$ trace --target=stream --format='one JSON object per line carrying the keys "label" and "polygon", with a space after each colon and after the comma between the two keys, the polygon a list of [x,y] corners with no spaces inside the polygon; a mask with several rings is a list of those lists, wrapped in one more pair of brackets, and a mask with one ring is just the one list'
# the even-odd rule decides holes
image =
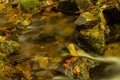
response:
{"label": "stream", "polygon": [[[120,38],[120,28],[119,22],[120,24],[120,19],[118,7],[113,7],[113,5],[119,5],[111,2],[109,3],[105,2],[103,5],[102,2],[91,0],[84,0],[78,1],[70,0],[66,1],[62,0],[61,1],[55,0],[46,0],[44,4],[44,0],[39,0],[42,4],[38,6],[33,7],[29,6],[28,8],[28,12],[24,12],[23,7],[27,10],[26,3],[20,9],[20,3],[10,3],[8,6],[3,4],[0,5],[0,31],[1,43],[8,42],[5,46],[9,46],[9,41],[13,41],[21,45],[19,50],[14,51],[14,44],[13,47],[13,52],[10,53],[10,55],[7,55],[8,60],[4,66],[6,65],[9,72],[9,65],[11,65],[11,68],[20,70],[22,72],[19,74],[23,74],[26,80],[120,80]],[[3,49],[0,54],[4,53],[4,46],[1,46]],[[81,3],[80,4],[76,4],[77,1]],[[48,4],[49,1],[51,1],[51,4]],[[82,12],[79,8],[83,9]],[[2,40],[2,37],[6,38]],[[0,66],[3,70],[3,66]],[[17,76],[22,80],[21,77]],[[13,70],[12,76],[14,74]],[[8,75],[10,73],[5,73]]]}
{"label": "stream", "polygon": [[[54,60],[58,60],[55,58],[60,58],[61,55],[60,55],[63,50],[62,49],[69,44],[74,42],[73,38],[72,37],[75,27],[75,25],[74,23],[70,23],[74,21],[76,17],[71,16],[63,17],[67,15],[65,15],[61,17],[61,13],[60,16],[56,16],[55,13],[52,13],[52,16],[48,15],[42,16],[40,19],[37,15],[37,18],[36,16],[31,19],[31,21],[33,21],[31,25],[27,26],[26,30],[22,32],[24,33],[19,37],[19,41],[22,45],[21,53],[22,53],[25,55],[23,56],[32,57],[30,56],[35,57],[31,60],[33,61],[32,66],[32,68],[38,70],[38,72],[32,75],[36,75],[40,78],[37,79],[44,79],[49,76],[52,75],[48,72],[50,71],[42,70],[43,69],[47,69],[53,64],[57,62],[53,61]],[[108,46],[108,48],[105,53],[106,53],[105,56],[102,57],[89,55],[89,53],[82,53],[82,54],[78,52],[78,56],[88,58],[100,63],[100,65],[99,65],[94,68],[90,70],[90,75],[92,78],[92,80],[119,80],[120,78],[120,61],[119,57],[115,57],[119,55],[118,53],[119,51],[119,43],[117,44],[116,42],[116,44],[112,46]],[[53,80],[61,80],[65,79],[66,80],[73,80],[71,79],[63,76],[53,76]],[[113,50],[110,50],[108,49],[112,47],[117,48],[116,52],[114,52],[115,49],[113,48]],[[43,74],[49,75],[47,76],[43,76]],[[44,38],[44,35],[48,35],[46,36]],[[118,45],[117,47],[114,46],[117,45]],[[69,32],[69,33],[67,32],[68,30]],[[49,35],[47,34],[48,32],[49,34]],[[113,55],[114,57],[111,57]],[[54,20],[53,22],[51,21]],[[113,52],[114,54],[111,53]],[[109,55],[108,53],[109,51]],[[28,68],[27,66],[26,68]],[[42,77],[44,78],[41,78]]]}

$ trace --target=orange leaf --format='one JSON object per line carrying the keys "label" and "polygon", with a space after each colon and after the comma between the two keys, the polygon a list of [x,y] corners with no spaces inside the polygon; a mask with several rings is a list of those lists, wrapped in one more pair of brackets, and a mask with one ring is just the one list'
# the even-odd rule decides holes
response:
{"label": "orange leaf", "polygon": [[77,66],[75,66],[73,70],[73,72],[76,76],[77,75],[80,73],[80,68]]}
{"label": "orange leaf", "polygon": [[66,67],[68,69],[70,69],[70,64],[66,63],[62,65],[64,65],[64,67]]}

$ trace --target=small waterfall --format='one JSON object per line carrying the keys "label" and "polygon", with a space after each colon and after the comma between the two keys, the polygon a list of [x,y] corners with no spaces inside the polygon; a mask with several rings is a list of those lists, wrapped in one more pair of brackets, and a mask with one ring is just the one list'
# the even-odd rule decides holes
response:
{"label": "small waterfall", "polygon": [[91,80],[120,80],[120,58],[116,57],[111,57],[97,56],[92,56],[86,53],[79,53],[78,51],[78,56],[81,57],[89,58],[90,59],[96,61],[94,62],[99,62],[100,64],[92,69],[90,70],[90,74],[96,74],[92,77],[93,79]]}

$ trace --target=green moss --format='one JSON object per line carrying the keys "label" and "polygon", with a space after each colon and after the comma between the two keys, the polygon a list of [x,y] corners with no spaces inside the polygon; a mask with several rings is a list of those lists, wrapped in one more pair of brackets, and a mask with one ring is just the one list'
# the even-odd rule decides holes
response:
{"label": "green moss", "polygon": [[7,56],[20,49],[20,44],[14,41],[10,40],[6,40],[4,37],[0,36],[0,48],[1,54],[0,52],[0,57],[4,56],[2,55],[5,54]]}
{"label": "green moss", "polygon": [[39,4],[38,0],[21,0],[20,3],[21,8],[24,12],[28,12],[38,6]]}

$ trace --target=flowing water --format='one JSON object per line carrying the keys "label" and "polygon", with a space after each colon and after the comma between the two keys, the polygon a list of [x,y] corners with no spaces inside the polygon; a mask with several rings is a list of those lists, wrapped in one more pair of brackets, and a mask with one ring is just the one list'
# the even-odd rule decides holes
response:
{"label": "flowing water", "polygon": [[[48,68],[48,63],[50,63],[48,59],[51,58],[51,59],[56,60],[55,57],[59,58],[63,48],[69,44],[74,42],[72,37],[75,28],[75,24],[73,22],[76,18],[77,17],[69,16],[64,17],[66,16],[61,17],[61,15],[61,14],[58,14],[57,16],[54,14],[50,16],[46,15],[42,17],[33,17],[31,21],[33,21],[31,25],[30,24],[24,32],[23,30],[23,34],[19,37],[19,41],[22,45],[21,53],[22,53],[26,56],[30,57],[32,56],[34,57],[33,61],[36,63],[37,61],[39,66],[43,68]],[[90,53],[79,53],[79,50],[77,56],[87,58],[99,63],[99,65],[94,67],[94,68],[90,70],[90,75],[92,79],[93,80],[120,80],[120,60],[119,55],[118,57],[120,51],[119,50],[120,45],[118,45],[117,48],[112,50],[113,49],[109,49],[111,47],[108,47],[108,50],[105,52],[105,56],[93,56],[88,54]],[[59,76],[56,77],[52,76],[54,77],[53,80],[71,80],[71,79],[67,77]],[[114,50],[116,50],[115,55],[115,56],[111,53],[113,52],[114,54]],[[47,35],[47,37],[42,37],[45,35]],[[51,64],[55,62],[54,60],[53,62]],[[41,73],[37,74],[40,75]],[[42,79],[44,78],[39,78]],[[119,44],[118,42],[117,44]],[[44,74],[46,74],[45,72]]]}
{"label": "flowing water", "polygon": [[[98,74],[98,75],[94,77],[96,77],[95,80],[119,80],[120,79],[119,75],[120,77],[120,58],[116,57],[98,57],[96,56],[94,57],[90,55],[87,54],[89,53],[85,53],[81,54],[82,53],[79,54],[78,52],[78,56],[81,57],[85,57],[89,58],[98,62],[100,62],[100,63],[99,67],[93,70],[94,72],[94,74]],[[100,71],[100,73],[98,72],[96,71]],[[103,75],[101,75],[102,72]]]}
{"label": "flowing water", "polygon": [[[78,16],[74,15],[64,15],[60,12],[49,12],[49,11],[41,14],[39,13],[32,16],[34,17],[30,18],[31,24],[26,27],[25,30],[20,30],[20,34],[22,32],[19,37],[18,40],[21,45],[20,55],[14,56],[14,55],[9,59],[12,60],[24,60],[24,58],[31,58],[31,61],[25,62],[21,63],[17,65],[19,67],[20,65],[21,70],[24,72],[26,77],[30,80],[74,80],[65,75],[62,74],[62,76],[56,75],[57,74],[53,75],[51,74],[49,69],[56,69],[56,65],[61,61],[62,61],[63,55],[61,54],[65,53],[65,57],[66,56],[71,54],[66,54],[67,51],[66,48],[69,44],[74,43],[73,34],[75,30],[76,26],[74,23]],[[99,63],[92,68],[91,68],[89,72],[91,80],[120,80],[120,42],[117,42],[113,43],[107,44],[106,51],[105,49],[105,53],[103,56],[89,55],[92,53],[81,52],[78,50],[76,56],[92,60],[95,63]],[[8,12],[11,12],[10,15],[4,15],[6,14],[0,15],[0,27],[1,27],[0,31],[2,31],[7,30],[5,29],[11,30],[11,32],[13,36],[10,36],[10,39],[14,40],[16,37],[13,39],[11,38],[13,38],[15,34],[14,33],[17,32],[16,28],[15,28],[15,31],[14,30],[13,28],[13,33],[12,32],[11,28],[18,26],[19,24],[18,25],[11,22],[17,22],[16,21],[16,14],[17,16],[21,15],[21,13],[15,9],[13,12],[12,10],[8,8],[9,11]],[[4,11],[7,13],[7,9]],[[10,17],[10,21],[9,23],[9,19]],[[10,16],[9,18],[7,17]],[[19,33],[19,29],[18,32]]]}

